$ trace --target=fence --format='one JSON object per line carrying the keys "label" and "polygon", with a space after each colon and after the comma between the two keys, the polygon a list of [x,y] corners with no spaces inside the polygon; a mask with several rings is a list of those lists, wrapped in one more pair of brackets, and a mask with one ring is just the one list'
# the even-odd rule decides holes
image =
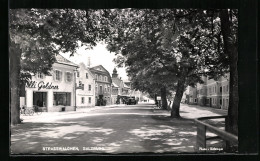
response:
{"label": "fence", "polygon": [[[236,144],[238,144],[238,138],[237,136],[220,129],[202,121],[202,120],[206,120],[215,119],[225,118],[225,122],[226,122],[227,116],[213,116],[209,117],[204,117],[196,119],[195,120],[196,124],[197,122],[197,131],[196,150],[200,152],[205,151],[206,151],[207,147],[207,140],[220,139],[224,140],[225,142],[225,146],[227,146],[231,143]],[[211,137],[207,137],[206,134],[207,130],[217,135],[218,136]]]}

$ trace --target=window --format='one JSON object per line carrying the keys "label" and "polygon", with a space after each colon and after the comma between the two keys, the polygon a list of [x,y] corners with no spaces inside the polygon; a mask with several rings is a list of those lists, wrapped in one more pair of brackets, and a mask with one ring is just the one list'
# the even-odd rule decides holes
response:
{"label": "window", "polygon": [[194,99],[195,104],[197,101],[197,99]]}
{"label": "window", "polygon": [[109,91],[107,92],[110,92],[110,88],[109,85],[107,90]]}
{"label": "window", "polygon": [[102,90],[102,86],[100,86],[100,91],[98,92],[103,93]]}
{"label": "window", "polygon": [[83,97],[81,97],[81,103],[84,104],[85,100],[85,98]]}
{"label": "window", "polygon": [[206,99],[206,104],[209,104],[209,99]]}
{"label": "window", "polygon": [[96,84],[96,89],[95,89],[97,93],[98,91],[98,86]]}
{"label": "window", "polygon": [[71,93],[65,92],[54,92],[53,95],[54,93],[53,101],[53,105],[58,106],[58,105],[71,106]]}
{"label": "window", "polygon": [[55,80],[59,81],[63,80],[61,79],[62,77],[62,72],[58,70],[55,70]]}
{"label": "window", "polygon": [[99,80],[102,81],[102,75],[100,75]]}
{"label": "window", "polygon": [[89,103],[91,103],[91,97],[89,97],[88,102]]}
{"label": "window", "polygon": [[96,80],[98,80],[98,75],[96,73],[95,76]]}
{"label": "window", "polygon": [[222,93],[222,87],[220,87],[220,93]]}
{"label": "window", "polygon": [[42,73],[37,73],[37,78],[43,79],[44,77]]}
{"label": "window", "polygon": [[211,94],[211,86],[209,89],[209,93]]}
{"label": "window", "polygon": [[88,73],[86,73],[86,79],[88,79]]}
{"label": "window", "polygon": [[230,105],[229,104],[228,99],[226,99],[226,106]]}
{"label": "window", "polygon": [[105,82],[107,82],[107,76],[105,76],[104,79]]}
{"label": "window", "polygon": [[107,92],[107,88],[106,85],[104,91]]}
{"label": "window", "polygon": [[220,99],[220,105],[222,105],[222,99]]}
{"label": "window", "polygon": [[77,71],[77,77],[80,77],[80,73],[81,72]]}
{"label": "window", "polygon": [[228,93],[229,89],[229,85],[227,85],[226,90]]}
{"label": "window", "polygon": [[72,80],[72,73],[68,72],[66,72],[66,80],[67,82],[71,82]]}
{"label": "window", "polygon": [[90,84],[88,90],[91,91],[91,86]]}

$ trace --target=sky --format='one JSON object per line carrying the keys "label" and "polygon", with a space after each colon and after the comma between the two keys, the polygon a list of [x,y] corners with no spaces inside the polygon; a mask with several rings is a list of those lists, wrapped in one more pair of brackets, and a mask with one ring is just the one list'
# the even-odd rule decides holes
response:
{"label": "sky", "polygon": [[[70,57],[68,53],[61,53],[62,56],[75,63],[78,64],[82,62],[87,66],[88,57],[90,57],[91,67],[98,65],[102,65],[112,76],[113,70],[116,66],[116,65],[113,61],[114,58],[116,58],[115,53],[111,52],[111,54],[106,48],[106,44],[104,44],[98,43],[93,49],[87,50],[86,51],[84,46],[78,49],[74,56]],[[125,71],[125,68],[116,68],[118,73],[118,77],[120,77],[124,80],[128,79],[127,75]]]}

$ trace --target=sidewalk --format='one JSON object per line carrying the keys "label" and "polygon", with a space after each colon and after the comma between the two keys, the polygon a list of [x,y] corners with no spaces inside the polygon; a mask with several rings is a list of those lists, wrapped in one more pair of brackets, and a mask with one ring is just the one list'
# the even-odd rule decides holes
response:
{"label": "sidewalk", "polygon": [[[57,116],[64,116],[68,118],[73,114],[83,114],[78,116],[85,116],[86,113],[91,113],[89,112],[95,111],[101,109],[110,108],[120,106],[125,106],[122,104],[118,104],[120,105],[114,104],[116,105],[99,106],[90,107],[82,108],[76,108],[76,111],[72,111],[56,112],[42,112],[42,113],[38,115],[35,112],[34,115],[30,116],[21,115],[21,119],[23,119],[23,122],[28,122],[35,121],[42,120],[39,122],[45,122],[43,121],[52,122],[56,115]],[[42,119],[39,119],[40,118]]]}
{"label": "sidewalk", "polygon": [[218,109],[210,107],[205,107],[197,105],[191,105],[185,104],[181,104],[180,107],[180,115],[184,117],[191,118],[193,119],[201,117],[216,116],[222,116],[227,115],[227,110]]}
{"label": "sidewalk", "polygon": [[[181,117],[189,119],[195,119],[201,117],[216,116],[220,116],[227,115],[227,110],[218,109],[210,107],[205,107],[197,105],[193,105],[183,104],[181,102],[180,107],[180,113]],[[165,114],[170,114],[171,112],[170,110],[168,111],[157,109],[154,110],[155,114],[157,112]]]}

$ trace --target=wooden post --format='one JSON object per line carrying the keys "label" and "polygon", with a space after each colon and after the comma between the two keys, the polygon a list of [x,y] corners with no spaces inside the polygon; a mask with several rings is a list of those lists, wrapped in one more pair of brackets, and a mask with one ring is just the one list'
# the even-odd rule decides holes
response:
{"label": "wooden post", "polygon": [[206,126],[199,124],[197,124],[197,139],[196,148],[197,152],[204,152],[206,147]]}

